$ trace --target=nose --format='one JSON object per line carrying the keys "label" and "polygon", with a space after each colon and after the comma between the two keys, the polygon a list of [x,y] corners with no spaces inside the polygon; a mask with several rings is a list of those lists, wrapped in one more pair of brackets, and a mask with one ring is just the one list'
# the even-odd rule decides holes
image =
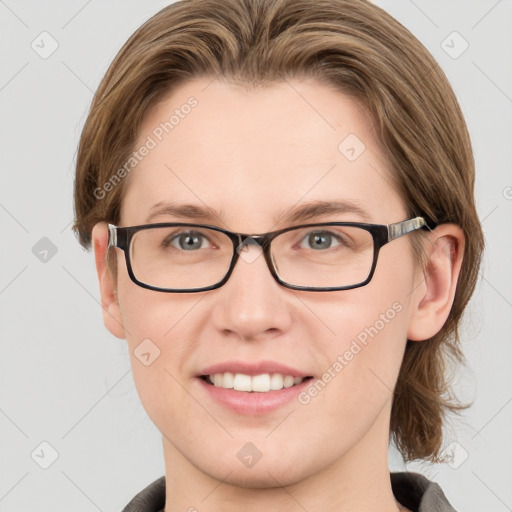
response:
{"label": "nose", "polygon": [[213,312],[212,318],[216,328],[226,334],[230,334],[245,340],[252,340],[277,336],[290,328],[292,317],[289,296],[291,292],[277,283],[271,274],[264,257],[261,247],[253,240],[249,240],[239,248],[239,257],[234,269],[227,283],[217,290],[218,300]]}

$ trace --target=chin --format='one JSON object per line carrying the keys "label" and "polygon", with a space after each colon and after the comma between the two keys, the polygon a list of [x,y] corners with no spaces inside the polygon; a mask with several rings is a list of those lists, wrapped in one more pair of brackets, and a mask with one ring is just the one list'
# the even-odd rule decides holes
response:
{"label": "chin", "polygon": [[247,467],[237,458],[228,460],[224,460],[224,464],[216,464],[212,461],[212,465],[205,465],[205,461],[200,461],[200,464],[196,466],[199,470],[216,480],[221,481],[226,484],[242,488],[251,489],[265,489],[276,488],[296,484],[308,476],[309,472],[314,473],[314,469],[309,467],[306,463],[304,456],[293,459],[288,458],[283,454],[279,454],[277,449],[275,456],[266,460],[264,454],[254,465]]}
{"label": "chin", "polygon": [[226,478],[226,474],[221,475],[215,474],[210,475],[226,484],[247,489],[263,489],[280,488],[298,483],[302,480],[295,475],[290,475],[290,464],[287,469],[282,467],[271,468],[263,467],[258,470],[254,467],[250,469],[235,467],[231,471]]}

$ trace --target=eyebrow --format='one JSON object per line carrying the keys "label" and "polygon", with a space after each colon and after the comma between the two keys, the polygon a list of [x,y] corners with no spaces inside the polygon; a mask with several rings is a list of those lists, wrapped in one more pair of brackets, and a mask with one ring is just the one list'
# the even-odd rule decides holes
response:
{"label": "eyebrow", "polygon": [[326,215],[339,214],[337,215],[349,214],[353,214],[366,221],[370,221],[370,214],[353,201],[344,200],[342,201],[314,201],[293,206],[280,214],[276,219],[276,223],[294,223],[300,221],[308,221]]}
{"label": "eyebrow", "polygon": [[162,201],[152,206],[145,222],[148,223],[155,217],[161,215],[167,215],[184,219],[203,220],[203,221],[212,219],[222,217],[222,214],[219,215],[215,214],[214,210],[204,207],[190,204],[175,204]]}
{"label": "eyebrow", "polygon": [[[341,215],[348,214],[352,214],[357,216],[364,221],[369,221],[370,217],[369,213],[356,203],[352,201],[345,200],[341,201],[322,201],[318,200],[310,202],[295,205],[281,212],[274,220],[275,224],[295,223],[305,221],[309,221],[322,216],[336,214]],[[148,223],[155,217],[161,215],[168,215],[176,218],[192,220],[209,221],[223,219],[223,212],[216,213],[213,209],[207,207],[190,204],[178,204],[161,201],[155,204],[150,210],[145,222]]]}

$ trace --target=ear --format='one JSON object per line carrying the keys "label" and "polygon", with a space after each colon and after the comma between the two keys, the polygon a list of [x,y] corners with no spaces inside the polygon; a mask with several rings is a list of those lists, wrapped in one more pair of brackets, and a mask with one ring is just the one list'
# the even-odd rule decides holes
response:
{"label": "ear", "polygon": [[113,335],[124,340],[126,336],[117,298],[116,289],[117,284],[116,278],[108,268],[106,264],[106,256],[108,248],[108,225],[104,221],[95,225],[92,231],[92,242],[94,251],[96,266],[100,289],[103,320],[106,327]]}
{"label": "ear", "polygon": [[442,224],[432,231],[424,243],[424,249],[428,258],[423,273],[423,283],[415,288],[412,304],[413,308],[408,333],[408,339],[415,341],[427,340],[439,332],[445,323],[452,307],[463,258],[465,242],[463,231],[456,224]]}

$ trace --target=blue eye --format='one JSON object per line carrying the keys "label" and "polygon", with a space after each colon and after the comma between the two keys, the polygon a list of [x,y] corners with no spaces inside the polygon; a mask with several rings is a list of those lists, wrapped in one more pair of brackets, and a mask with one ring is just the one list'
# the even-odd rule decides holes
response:
{"label": "blue eye", "polygon": [[192,251],[204,248],[207,246],[207,240],[205,236],[199,233],[195,232],[186,232],[175,235],[171,238],[164,241],[164,245],[173,247],[177,249],[188,251]]}
{"label": "blue eye", "polygon": [[319,250],[328,249],[341,244],[340,243],[339,237],[338,237],[327,231],[315,231],[309,233],[302,239],[301,243],[301,247],[304,247],[303,243],[307,243],[306,248],[311,248],[315,250]]}

